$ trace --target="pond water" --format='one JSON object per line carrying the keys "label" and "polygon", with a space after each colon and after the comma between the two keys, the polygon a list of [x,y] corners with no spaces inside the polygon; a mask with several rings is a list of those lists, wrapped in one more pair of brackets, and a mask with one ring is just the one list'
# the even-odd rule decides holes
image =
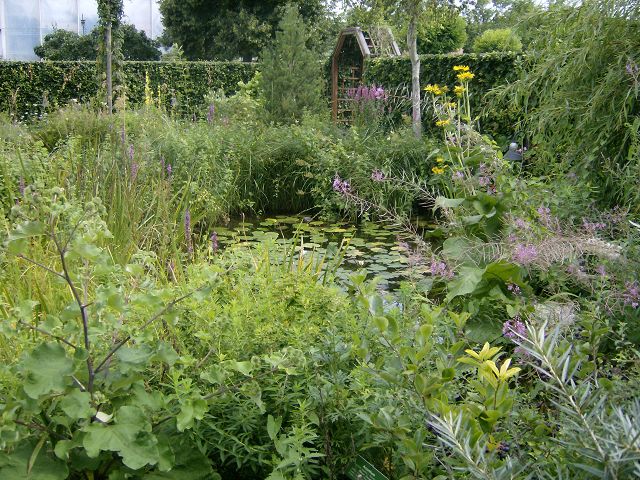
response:
{"label": "pond water", "polygon": [[[393,226],[374,222],[364,222],[357,225],[347,222],[328,222],[300,216],[275,216],[262,218],[248,218],[233,220],[226,225],[213,229],[217,234],[220,249],[230,249],[245,248],[269,241],[282,245],[287,245],[294,249],[294,261],[299,261],[301,251],[304,259],[325,260],[326,266],[343,256],[342,260],[334,275],[340,280],[346,281],[350,275],[357,271],[364,271],[370,279],[376,276],[380,278],[380,287],[386,290],[393,290],[402,280],[423,278],[428,269],[426,265],[416,265],[411,256],[411,240],[406,233]],[[427,229],[431,226],[425,220],[420,220],[416,223],[420,229]]]}

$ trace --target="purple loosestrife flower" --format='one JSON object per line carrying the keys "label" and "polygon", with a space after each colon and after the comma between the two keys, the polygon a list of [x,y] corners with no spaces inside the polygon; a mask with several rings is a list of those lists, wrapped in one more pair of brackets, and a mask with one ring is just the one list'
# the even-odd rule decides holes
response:
{"label": "purple loosestrife flower", "polygon": [[550,213],[550,209],[548,207],[544,206],[540,206],[537,210],[538,216],[539,214],[540,221],[545,227],[550,228],[552,227],[552,217]]}
{"label": "purple loosestrife flower", "polygon": [[503,327],[502,332],[505,337],[513,340],[519,338],[526,337],[527,333],[526,325],[523,323],[517,314],[513,319],[508,320],[503,323]]}
{"label": "purple loosestrife flower", "polygon": [[515,295],[519,295],[521,294],[521,290],[519,286],[516,284],[508,284],[507,287],[507,289]]}
{"label": "purple loosestrife flower", "polygon": [[640,305],[640,287],[637,281],[632,282],[625,282],[625,290],[623,293],[623,297],[624,305],[630,306],[636,310]]}
{"label": "purple loosestrife flower", "polygon": [[168,177],[170,178],[172,174],[172,168],[171,164],[168,164],[166,168]]}
{"label": "purple loosestrife flower", "polygon": [[598,274],[602,277],[606,277],[607,275],[607,273],[604,265],[598,265],[595,269],[596,273]]}
{"label": "purple loosestrife flower", "polygon": [[187,250],[189,254],[193,253],[192,235],[191,224],[191,219],[190,210],[187,208],[184,215],[184,220],[185,238],[187,245]]}
{"label": "purple loosestrife flower", "polygon": [[351,187],[348,181],[344,181],[337,175],[336,175],[333,181],[333,189],[337,192],[343,195],[349,194],[351,191]]}
{"label": "purple loosestrife flower", "polygon": [[518,244],[515,248],[512,258],[517,263],[524,266],[528,265],[535,261],[538,255],[537,248],[533,245],[528,245]]}
{"label": "purple loosestrife flower", "polygon": [[139,169],[139,165],[137,162],[133,162],[131,166],[131,182],[134,183],[136,181]]}
{"label": "purple loosestrife flower", "polygon": [[592,235],[594,235],[597,231],[602,230],[606,228],[606,224],[602,222],[589,222],[587,219],[583,218],[583,228],[587,234]]}
{"label": "purple loosestrife flower", "polygon": [[213,122],[215,113],[215,106],[214,104],[210,104],[207,115],[207,121],[210,125]]}
{"label": "purple loosestrife flower", "polygon": [[376,169],[372,172],[371,177],[371,178],[373,181],[380,182],[384,181],[386,178],[384,173],[378,169]]}
{"label": "purple loosestrife flower", "polygon": [[529,228],[529,224],[523,219],[521,218],[516,218],[514,221],[514,226],[518,229],[522,230],[526,230]]}
{"label": "purple loosestrife flower", "polygon": [[491,182],[491,178],[487,176],[480,176],[478,180],[480,186],[488,186]]}
{"label": "purple loosestrife flower", "polygon": [[214,254],[218,251],[219,247],[218,238],[217,232],[214,231],[211,235],[210,237],[211,245],[211,249]]}
{"label": "purple loosestrife flower", "polygon": [[133,144],[132,143],[129,147],[128,152],[128,156],[131,161],[133,161],[135,153]]}
{"label": "purple loosestrife flower", "polygon": [[458,170],[458,171],[453,172],[452,177],[453,180],[456,181],[463,180],[465,177],[465,175],[463,171]]}
{"label": "purple loosestrife flower", "polygon": [[24,197],[25,193],[26,186],[24,177],[21,176],[19,180],[19,191],[22,197],[23,195]]}
{"label": "purple loosestrife flower", "polygon": [[430,266],[430,271],[432,275],[444,278],[448,280],[452,279],[454,276],[454,272],[450,268],[444,261],[440,261],[435,258],[432,258]]}

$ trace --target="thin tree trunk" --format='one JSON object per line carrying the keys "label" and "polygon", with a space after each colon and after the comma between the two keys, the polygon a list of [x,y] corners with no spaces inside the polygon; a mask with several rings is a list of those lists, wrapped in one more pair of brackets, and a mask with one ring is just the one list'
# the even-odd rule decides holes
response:
{"label": "thin tree trunk", "polygon": [[112,71],[112,32],[111,23],[109,23],[105,30],[105,39],[106,61],[106,79],[107,101],[107,105],[108,113],[112,115],[113,109],[113,94]]}
{"label": "thin tree trunk", "polygon": [[412,73],[412,89],[411,93],[412,105],[412,125],[414,134],[417,138],[421,138],[422,132],[421,107],[420,78],[420,59],[417,52],[417,36],[416,29],[417,15],[413,13],[408,27],[407,38],[408,47],[411,61]]}

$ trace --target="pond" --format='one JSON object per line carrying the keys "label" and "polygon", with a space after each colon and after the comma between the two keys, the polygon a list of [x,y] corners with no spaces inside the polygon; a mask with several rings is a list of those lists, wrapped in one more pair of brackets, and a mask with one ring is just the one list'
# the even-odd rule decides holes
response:
{"label": "pond", "polygon": [[[428,271],[428,266],[416,263],[411,255],[412,241],[408,234],[394,226],[372,222],[365,222],[355,225],[349,222],[328,222],[300,216],[273,216],[261,218],[246,218],[233,220],[226,225],[214,229],[218,237],[218,242],[221,249],[237,249],[255,246],[260,243],[271,242],[282,245],[288,245],[294,250],[293,261],[299,261],[301,251],[303,259],[324,259],[326,265],[331,265],[332,261],[343,258],[334,272],[338,280],[346,281],[350,275],[357,271],[366,272],[369,278],[379,277],[381,289],[392,291],[404,280],[423,278]],[[418,229],[427,229],[431,226],[425,220],[417,220]]]}

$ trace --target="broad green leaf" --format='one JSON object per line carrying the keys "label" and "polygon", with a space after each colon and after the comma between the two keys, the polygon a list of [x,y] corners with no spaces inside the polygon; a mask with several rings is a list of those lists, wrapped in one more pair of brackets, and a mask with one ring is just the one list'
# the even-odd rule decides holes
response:
{"label": "broad green leaf", "polygon": [[83,440],[83,445],[89,457],[94,458],[98,456],[101,451],[110,451],[117,452],[122,458],[124,464],[128,467],[135,470],[148,465],[155,465],[159,460],[159,455],[156,438],[151,432],[151,425],[144,412],[136,406],[123,406],[115,413],[115,423],[108,425],[94,423],[84,428],[85,436]]}
{"label": "broad green leaf", "polygon": [[120,364],[119,368],[123,373],[127,373],[131,371],[140,371],[144,369],[153,355],[152,349],[145,345],[138,347],[123,347],[118,350],[116,354]]}
{"label": "broad green leaf", "polygon": [[282,416],[275,419],[272,415],[268,415],[267,424],[267,431],[269,436],[271,440],[275,440],[278,433],[281,427],[282,421]]}
{"label": "broad green leaf", "polygon": [[35,445],[30,443],[24,443],[10,454],[0,452],[0,478],[10,480],[64,480],[68,478],[69,473],[66,464],[56,459],[43,451],[37,455],[32,464],[30,473],[27,473],[29,461],[33,456]]}
{"label": "broad green leaf", "polygon": [[445,300],[449,301],[456,297],[472,293],[479,285],[483,277],[484,269],[473,267],[465,267],[467,266],[461,268],[454,279],[448,283],[448,294]]}
{"label": "broad green leaf", "polygon": [[60,406],[66,415],[75,420],[90,418],[96,413],[95,409],[90,404],[91,395],[87,392],[82,392],[79,390],[75,390],[63,398],[60,403]]}
{"label": "broad green leaf", "polygon": [[457,199],[451,199],[444,197],[440,196],[436,198],[434,205],[434,211],[438,208],[454,208],[460,206],[467,200],[463,198]]}
{"label": "broad green leaf", "polygon": [[178,431],[183,431],[193,427],[194,420],[201,420],[206,412],[208,407],[205,400],[198,398],[189,398],[181,404],[181,409],[176,418]]}
{"label": "broad green leaf", "polygon": [[67,357],[64,348],[56,343],[46,343],[40,345],[27,356],[20,367],[23,373],[24,377],[23,387],[25,392],[30,398],[37,399],[41,396],[54,392],[62,392],[69,383],[69,377],[73,372],[73,360]]}
{"label": "broad green leaf", "polygon": [[471,245],[470,241],[466,238],[462,237],[450,237],[445,240],[443,244],[442,253],[447,259],[458,260],[463,258],[467,256],[469,249]]}

